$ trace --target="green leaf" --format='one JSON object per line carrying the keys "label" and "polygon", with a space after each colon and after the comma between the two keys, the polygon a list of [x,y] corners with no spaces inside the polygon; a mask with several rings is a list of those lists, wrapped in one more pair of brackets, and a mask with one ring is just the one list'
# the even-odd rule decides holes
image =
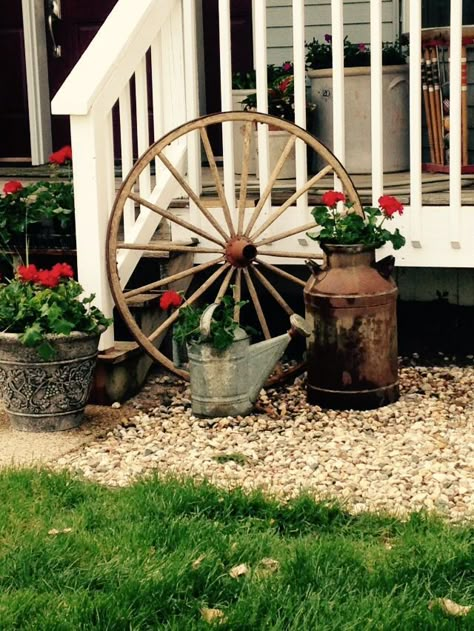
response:
{"label": "green leaf", "polygon": [[56,352],[54,348],[48,340],[44,339],[37,348],[38,353],[41,358],[48,361],[54,359]]}
{"label": "green leaf", "polygon": [[37,346],[41,342],[43,335],[40,324],[36,322],[30,326],[27,327],[24,332],[20,337],[21,342],[28,347],[33,347]]}

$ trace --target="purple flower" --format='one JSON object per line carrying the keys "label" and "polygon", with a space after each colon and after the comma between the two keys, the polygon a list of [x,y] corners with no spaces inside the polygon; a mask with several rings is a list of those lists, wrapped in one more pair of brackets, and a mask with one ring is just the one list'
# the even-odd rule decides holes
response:
{"label": "purple flower", "polygon": [[325,34],[324,38],[327,43],[332,43],[332,35],[330,34]]}
{"label": "purple flower", "polygon": [[365,44],[363,43],[359,43],[358,46],[358,50],[361,52],[367,52],[367,49]]}
{"label": "purple flower", "polygon": [[291,71],[293,68],[292,63],[288,61],[284,63],[283,66],[282,65],[284,71],[287,72]]}

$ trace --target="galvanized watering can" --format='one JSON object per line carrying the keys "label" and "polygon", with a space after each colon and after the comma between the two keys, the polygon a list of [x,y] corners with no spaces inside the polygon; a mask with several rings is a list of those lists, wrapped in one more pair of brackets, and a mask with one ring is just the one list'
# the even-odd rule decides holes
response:
{"label": "galvanized watering can", "polygon": [[[224,351],[217,350],[210,343],[196,343],[188,345],[192,406],[192,411],[195,416],[216,417],[245,415],[251,411],[261,389],[293,337],[297,334],[309,336],[311,331],[304,318],[294,313],[290,318],[291,329],[283,335],[251,345],[249,336],[241,327],[237,328],[234,334],[234,341],[230,347]],[[208,338],[213,314],[218,305],[214,303],[205,310],[201,318],[200,329],[202,339]]]}

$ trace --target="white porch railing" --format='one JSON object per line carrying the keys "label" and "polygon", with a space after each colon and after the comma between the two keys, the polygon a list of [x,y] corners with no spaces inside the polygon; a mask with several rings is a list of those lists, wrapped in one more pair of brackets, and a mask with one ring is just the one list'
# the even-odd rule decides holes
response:
{"label": "white porch railing", "polygon": [[[117,176],[124,178],[132,165],[134,152],[140,154],[165,132],[197,115],[196,39],[195,35],[194,2],[185,0],[120,0],[54,99],[52,105],[53,114],[66,114],[70,115],[76,214],[76,231],[79,278],[85,289],[96,293],[96,304],[110,316],[113,306],[106,273],[105,252],[107,222],[115,197]],[[140,193],[164,207],[180,192],[171,175],[158,168],[155,175],[146,170],[140,181]],[[150,238],[159,223],[158,216],[143,208],[136,218],[131,200],[124,218],[125,239],[130,242]],[[119,261],[121,280],[126,284],[140,256],[131,251]],[[171,157],[183,170],[187,151],[186,147],[176,147]],[[113,346],[114,339],[112,327],[101,339],[101,349]],[[121,145],[121,165],[117,174],[114,162],[115,141]],[[196,159],[194,168],[189,169],[194,186],[198,186]],[[114,135],[114,116],[119,132]],[[147,64],[151,64],[151,72],[147,75]],[[147,76],[151,76],[151,87],[147,82]],[[135,100],[133,117],[132,96]]]}
{"label": "white porch railing", "polygon": [[[115,195],[114,136],[113,119],[118,116],[122,163],[120,175],[124,177],[132,165],[134,145],[140,154],[156,139],[179,124],[198,115],[198,89],[195,5],[200,0],[119,0],[109,17],[53,101],[53,114],[70,114],[74,165],[79,278],[87,291],[93,291],[101,308],[111,315],[112,305],[105,265],[106,226]],[[411,266],[474,267],[474,207],[461,206],[461,64],[462,0],[451,0],[451,98],[450,203],[443,206],[422,206],[422,195],[421,20],[421,2],[411,2],[408,7],[410,46],[410,204],[403,216],[394,221],[407,237],[407,245],[397,256],[397,264]],[[381,50],[382,36],[382,0],[366,0],[370,13],[370,27],[367,31],[367,40],[371,45],[371,105],[372,191],[374,202],[384,192],[382,72]],[[343,0],[331,0],[330,7],[333,54],[333,88],[334,152],[343,163],[345,154],[343,45],[346,4]],[[287,0],[291,7],[288,26],[292,33],[295,94],[295,123],[306,127],[306,78],[304,41],[313,38],[305,20],[308,9],[305,0]],[[253,0],[254,55],[257,79],[257,110],[267,112],[267,20],[272,1]],[[219,20],[222,111],[232,110],[232,77],[231,46],[249,44],[231,41],[230,14],[231,0],[219,0]],[[140,195],[166,208],[173,197],[182,194],[172,177],[157,166],[156,176],[147,171],[140,181]],[[170,158],[187,176],[193,190],[200,192],[200,139],[193,135],[186,146],[173,147]],[[141,242],[152,235],[159,221],[159,216],[143,208],[137,217],[131,204],[124,221],[126,242]],[[235,208],[235,177],[232,127],[229,123],[223,130],[224,185],[229,206]],[[258,133],[260,190],[264,191],[270,175],[268,133],[262,128]],[[296,150],[296,182],[299,189],[307,180],[307,160],[304,145],[298,140]],[[308,199],[302,194],[291,217],[292,226],[303,225],[308,221]],[[125,284],[141,254],[131,251],[119,261],[121,280]],[[113,332],[109,331],[101,342],[102,349],[113,345]],[[202,217],[190,203],[190,216],[197,225]],[[147,64],[151,64],[151,91],[147,84]],[[268,200],[261,221],[272,211]],[[291,250],[300,248],[296,237],[291,244]],[[130,100],[135,93],[135,109]]]}

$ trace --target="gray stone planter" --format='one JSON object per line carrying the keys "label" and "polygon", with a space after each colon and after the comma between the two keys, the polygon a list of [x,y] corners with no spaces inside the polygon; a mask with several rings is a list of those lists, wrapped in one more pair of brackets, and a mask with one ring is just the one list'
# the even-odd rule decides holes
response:
{"label": "gray stone planter", "polygon": [[35,349],[25,347],[19,340],[16,333],[0,333],[0,396],[12,425],[16,429],[22,431],[40,432],[66,430],[77,426],[81,423],[85,406],[89,396],[96,359],[100,333],[92,334],[74,332],[69,336],[47,336],[57,351],[54,360],[48,362],[40,358]]}

